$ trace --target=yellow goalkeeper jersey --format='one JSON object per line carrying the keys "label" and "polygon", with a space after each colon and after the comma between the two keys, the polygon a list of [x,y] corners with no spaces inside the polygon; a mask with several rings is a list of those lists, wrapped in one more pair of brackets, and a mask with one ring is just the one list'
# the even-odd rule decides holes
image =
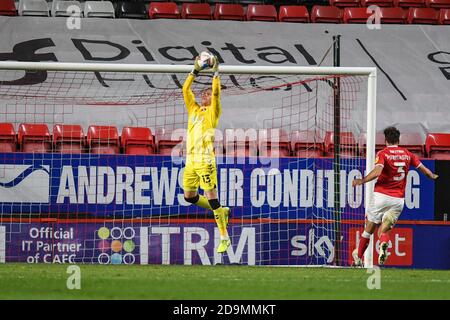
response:
{"label": "yellow goalkeeper jersey", "polygon": [[208,162],[215,161],[214,146],[215,129],[218,125],[222,110],[220,100],[220,80],[218,76],[213,78],[212,88],[211,105],[206,107],[202,107],[195,101],[195,97],[191,89],[192,81],[193,83],[195,77],[190,73],[183,86],[183,95],[188,114],[187,143],[186,147],[187,149],[187,162]]}

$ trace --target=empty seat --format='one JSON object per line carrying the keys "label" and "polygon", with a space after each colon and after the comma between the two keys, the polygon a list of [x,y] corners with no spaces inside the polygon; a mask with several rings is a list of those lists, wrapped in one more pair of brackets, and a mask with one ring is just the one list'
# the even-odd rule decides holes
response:
{"label": "empty seat", "polygon": [[55,124],[53,128],[53,137],[54,151],[64,153],[82,153],[84,149],[84,133],[82,127],[79,125]]}
{"label": "empty seat", "polygon": [[126,2],[125,1],[117,3],[116,10],[116,17],[119,18],[144,19],[148,19],[148,15],[147,6],[142,2]]}
{"label": "empty seat", "polygon": [[259,156],[266,157],[289,157],[291,154],[290,138],[288,133],[282,129],[260,129],[258,133],[258,144]]}
{"label": "empty seat", "polygon": [[14,127],[11,123],[0,123],[0,153],[9,152],[15,152],[16,150],[16,136],[15,132]]}
{"label": "empty seat", "polygon": [[320,137],[319,134],[314,131],[302,130],[296,130],[291,133],[291,147],[293,155],[300,158],[314,158],[323,157],[324,153],[324,147],[323,138]]}
{"label": "empty seat", "polygon": [[18,140],[20,151],[31,153],[43,153],[51,151],[51,137],[50,133],[46,124],[20,124],[18,132]]}
{"label": "empty seat", "polygon": [[87,138],[87,145],[91,153],[98,154],[118,154],[120,150],[120,145],[118,132],[116,127],[112,126],[106,126],[92,125],[88,127]]}
{"label": "empty seat", "polygon": [[393,7],[393,0],[361,0],[361,6],[366,7],[373,5],[380,7]]}
{"label": "empty seat", "polygon": [[121,140],[121,144],[123,148],[125,154],[146,155],[150,155],[155,153],[156,149],[154,138],[150,129],[145,127],[124,127],[122,131]]}
{"label": "empty seat", "polygon": [[179,19],[180,17],[180,13],[177,5],[173,2],[151,2],[149,8],[148,14],[151,19]]}
{"label": "empty seat", "polygon": [[308,23],[309,21],[309,14],[307,8],[304,6],[281,6],[279,10],[279,14],[278,19],[281,22],[293,22]]}
{"label": "empty seat", "polygon": [[262,5],[254,4],[249,4],[247,8],[247,16],[246,16],[248,21],[265,21],[276,22],[277,20],[277,12],[275,6],[271,5],[266,5],[260,4]]}
{"label": "empty seat", "polygon": [[442,8],[446,9],[450,8],[450,0],[425,0],[425,2],[426,6],[432,8],[436,9],[440,9]]}
{"label": "empty seat", "polygon": [[225,129],[224,143],[225,153],[228,156],[244,157],[253,156],[257,156],[257,144],[258,134],[256,129],[234,128],[236,129]]}
{"label": "empty seat", "polygon": [[429,158],[445,160],[450,160],[450,133],[429,133],[426,137],[425,145],[427,154]]}
{"label": "empty seat", "polygon": [[53,1],[52,6],[52,16],[55,17],[67,17],[72,16],[81,17],[82,15],[81,5],[79,1]]}
{"label": "empty seat", "polygon": [[395,7],[407,8],[414,7],[424,7],[425,5],[425,0],[394,0],[394,2],[393,2]]}
{"label": "empty seat", "polygon": [[343,19],[344,23],[367,23],[368,19],[373,13],[369,10],[369,12],[368,13],[367,8],[344,8]]}
{"label": "empty seat", "polygon": [[[353,157],[358,154],[357,149],[357,144],[354,136],[352,132],[341,132],[339,140],[340,146],[340,157]],[[326,157],[334,157],[334,133],[330,131],[326,132],[324,140],[325,154]]]}
{"label": "empty seat", "polygon": [[400,138],[400,143],[399,145],[406,148],[412,153],[421,158],[424,157],[424,147],[422,137],[419,133],[412,133],[404,132],[406,133],[401,133]]}
{"label": "empty seat", "polygon": [[210,20],[212,19],[211,8],[209,4],[205,3],[183,3],[182,8],[181,17],[184,19],[193,19],[206,20]]}
{"label": "empty seat", "polygon": [[84,13],[84,17],[91,18],[115,18],[114,8],[112,3],[109,1],[87,1],[85,2]]}
{"label": "empty seat", "polygon": [[181,156],[185,154],[185,143],[184,143],[186,135],[186,129],[178,129],[172,130],[174,129],[158,127],[156,129],[155,136],[158,150],[158,154],[164,155]]}
{"label": "empty seat", "polygon": [[393,8],[380,8],[380,19],[381,23],[388,24],[402,24],[406,23],[407,17],[407,13],[404,9],[396,7],[391,7]]}
{"label": "empty seat", "polygon": [[337,8],[350,7],[356,7],[360,6],[360,0],[330,0],[329,3],[332,6],[339,7]]}
{"label": "empty seat", "polygon": [[314,23],[341,23],[342,19],[342,17],[340,9],[336,7],[332,6],[320,6],[316,5],[312,8],[311,15],[311,21]]}
{"label": "empty seat", "polygon": [[20,0],[19,3],[18,11],[20,16],[44,16],[48,17],[49,15],[49,9],[46,1],[44,0]]}
{"label": "empty seat", "polygon": [[[375,152],[377,152],[385,148],[386,147],[384,134],[381,132],[377,132],[375,138]],[[358,144],[358,148],[361,156],[365,156],[366,155],[367,137],[366,133],[361,133],[360,136]]]}
{"label": "empty seat", "polygon": [[441,9],[440,11],[439,20],[439,24],[444,25],[450,25],[450,9]]}
{"label": "empty seat", "polygon": [[224,4],[220,3],[215,5],[214,14],[214,19],[217,20],[227,20],[244,21],[245,19],[244,8],[239,4]]}
{"label": "empty seat", "polygon": [[1,0],[0,3],[0,15],[7,16],[16,16],[17,14],[15,5],[14,0]]}
{"label": "empty seat", "polygon": [[407,20],[409,24],[437,24],[439,20],[439,11],[436,10],[431,8],[409,8]]}

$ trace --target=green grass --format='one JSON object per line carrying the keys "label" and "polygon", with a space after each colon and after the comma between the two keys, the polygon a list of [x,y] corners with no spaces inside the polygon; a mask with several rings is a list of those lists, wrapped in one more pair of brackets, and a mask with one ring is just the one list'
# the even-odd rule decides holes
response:
{"label": "green grass", "polygon": [[387,269],[381,269],[381,289],[369,290],[366,285],[369,274],[363,269],[299,268],[256,267],[242,266],[167,266],[155,265],[143,266],[81,265],[81,290],[67,290],[66,283],[68,276],[66,272],[68,265],[50,264],[0,264],[0,299],[184,299],[195,300],[212,299],[261,299],[268,300],[287,299],[450,299],[450,271]]}

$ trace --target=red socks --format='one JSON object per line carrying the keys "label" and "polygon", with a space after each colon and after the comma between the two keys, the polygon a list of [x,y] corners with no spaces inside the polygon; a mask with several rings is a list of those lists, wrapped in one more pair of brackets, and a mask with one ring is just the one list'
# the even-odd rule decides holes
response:
{"label": "red socks", "polygon": [[364,232],[359,240],[358,253],[358,257],[361,258],[363,257],[364,253],[368,246],[370,241],[370,237],[371,235],[367,233],[364,230]]}
{"label": "red socks", "polygon": [[386,233],[382,233],[379,238],[380,242],[380,244],[384,242],[389,243],[390,239],[388,234]]}

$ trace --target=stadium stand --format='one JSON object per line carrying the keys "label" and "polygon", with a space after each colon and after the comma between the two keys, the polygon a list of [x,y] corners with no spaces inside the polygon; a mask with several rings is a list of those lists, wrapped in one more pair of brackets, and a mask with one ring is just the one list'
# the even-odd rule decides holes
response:
{"label": "stadium stand", "polygon": [[420,158],[422,158],[425,156],[424,149],[423,141],[421,135],[418,133],[412,132],[402,132],[400,138],[400,143],[399,145],[406,148],[411,152],[416,155]]}
{"label": "stadium stand", "polygon": [[182,130],[178,131],[167,128],[158,127],[156,129],[155,136],[158,152],[161,155],[165,155],[182,156],[184,151],[184,142],[183,135],[181,135]]}
{"label": "stadium stand", "polygon": [[156,145],[151,131],[149,128],[141,127],[124,127],[122,130],[121,139],[121,143],[123,150],[125,154],[144,155],[150,155],[156,153]]}
{"label": "stadium stand", "polygon": [[24,152],[35,153],[45,153],[51,151],[51,137],[50,133],[46,124],[37,124],[23,123],[19,125],[18,134],[18,140],[20,151]]}
{"label": "stadium stand", "polygon": [[450,133],[429,133],[426,137],[425,146],[428,157],[433,159],[446,160],[450,160]]}
{"label": "stadium stand", "polygon": [[393,0],[361,0],[361,6],[364,7],[368,7],[374,5],[380,7],[393,7]]}
{"label": "stadium stand", "polygon": [[258,144],[259,156],[266,157],[287,157],[291,156],[291,152],[290,139],[289,134],[285,130],[281,129],[260,129],[258,135]]}
{"label": "stadium stand", "polygon": [[360,0],[330,0],[329,3],[332,6],[339,7],[337,8],[352,7],[359,7],[360,5]]}
{"label": "stadium stand", "polygon": [[395,7],[382,7],[384,8],[380,8],[380,22],[386,24],[405,24],[407,20],[407,15],[406,11],[401,8]]}
{"label": "stadium stand", "polygon": [[278,18],[277,12],[275,6],[271,5],[251,4],[250,3],[247,7],[247,21],[258,21],[275,22],[279,19]]}
{"label": "stadium stand", "polygon": [[281,6],[279,10],[278,21],[283,22],[295,22],[308,23],[309,21],[309,14],[307,8],[304,6]]}
{"label": "stadium stand", "polygon": [[367,23],[367,19],[372,15],[371,11],[367,12],[367,8],[344,8],[343,19],[344,23]]}
{"label": "stadium stand", "polygon": [[215,6],[214,13],[214,19],[217,20],[227,20],[244,21],[245,19],[244,8],[239,4],[232,4],[220,3]]}
{"label": "stadium stand", "polygon": [[439,20],[439,24],[444,25],[450,25],[450,9],[441,9],[440,11]]}
{"label": "stadium stand", "polygon": [[116,154],[120,153],[120,144],[118,132],[116,127],[112,126],[104,126],[92,125],[88,127],[87,138],[87,146],[89,149],[90,153],[99,154]]}
{"label": "stadium stand", "polygon": [[439,20],[439,11],[436,10],[431,8],[409,8],[407,20],[409,24],[437,24]]}
{"label": "stadium stand", "polygon": [[311,22],[316,23],[341,23],[342,21],[342,13],[339,8],[332,6],[317,6],[319,5],[312,7],[311,16]]}
{"label": "stadium stand", "polygon": [[[357,145],[356,140],[352,132],[341,132],[340,137],[340,153],[342,158],[348,157],[352,157],[356,156],[355,150],[357,150]],[[325,133],[324,142],[325,151],[324,155],[327,157],[332,157],[334,152],[334,133],[329,131]]]}
{"label": "stadium stand", "polygon": [[117,3],[116,8],[116,17],[119,18],[143,19],[147,19],[148,15],[148,13],[147,6],[142,2],[128,2],[122,1]]}
{"label": "stadium stand", "polygon": [[16,134],[14,128],[14,126],[10,123],[0,123],[0,152],[7,152],[7,153],[16,151]]}
{"label": "stadium stand", "polygon": [[[377,132],[375,138],[375,152],[377,152],[385,148],[386,147],[384,134],[381,132]],[[366,154],[366,138],[367,136],[365,132],[364,132],[360,134],[358,141],[358,148],[361,156],[365,156]]]}
{"label": "stadium stand", "polygon": [[314,131],[302,131],[296,130],[291,133],[291,149],[294,156],[301,158],[320,157],[324,157],[324,146],[323,139],[317,135]]}
{"label": "stadium stand", "polygon": [[225,129],[224,138],[224,142],[225,154],[228,156],[240,157],[257,156],[257,134],[256,130],[241,128],[236,128],[234,129]]}
{"label": "stadium stand", "polygon": [[395,7],[407,8],[414,7],[424,7],[425,5],[425,0],[394,0],[394,2],[393,2]]}
{"label": "stadium stand", "polygon": [[20,16],[41,16],[48,17],[49,15],[49,10],[47,2],[44,0],[20,0],[19,3],[18,12]]}
{"label": "stadium stand", "polygon": [[17,12],[14,1],[12,0],[3,0],[1,1],[0,2],[0,15],[7,16],[16,16],[17,14]]}
{"label": "stadium stand", "polygon": [[205,3],[183,3],[182,8],[181,15],[182,19],[191,19],[210,20],[212,19],[211,8],[209,4]]}
{"label": "stadium stand", "polygon": [[54,124],[52,132],[53,132],[53,149],[55,152],[68,153],[83,153],[85,146],[85,139],[83,130],[80,125],[58,124]]}
{"label": "stadium stand", "polygon": [[152,2],[149,6],[148,15],[149,13],[149,18],[154,19],[179,19],[180,17],[180,12],[176,3],[172,2]]}
{"label": "stadium stand", "polygon": [[[52,7],[51,11],[53,17],[70,17],[68,16],[77,17],[82,17],[82,14],[81,5],[79,1],[53,1],[52,3]],[[69,9],[74,6],[79,7],[78,11],[67,10]]]}
{"label": "stadium stand", "polygon": [[115,18],[115,13],[113,5],[110,1],[87,1],[85,2],[84,11],[84,17],[91,18]]}
{"label": "stadium stand", "polygon": [[445,9],[449,9],[450,7],[450,0],[425,0],[426,7],[437,9],[441,9],[441,8]]}

